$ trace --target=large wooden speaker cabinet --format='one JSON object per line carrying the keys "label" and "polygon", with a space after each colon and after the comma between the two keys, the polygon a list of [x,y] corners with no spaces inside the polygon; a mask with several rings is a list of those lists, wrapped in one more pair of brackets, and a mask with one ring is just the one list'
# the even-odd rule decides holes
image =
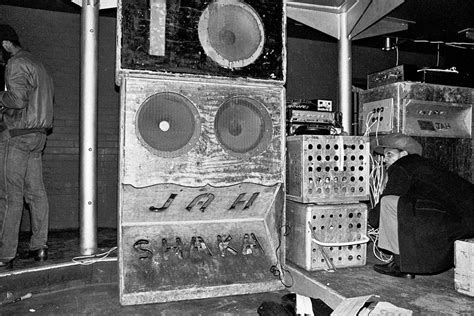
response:
{"label": "large wooden speaker cabinet", "polygon": [[119,283],[121,304],[130,305],[262,292],[283,289],[280,270],[285,259],[283,238],[285,191],[284,185],[285,163],[285,90],[283,86],[285,61],[284,42],[284,7],[282,2],[221,0],[215,1],[181,1],[161,0],[141,1],[121,0],[118,7],[117,81],[121,86],[121,99],[119,201]]}
{"label": "large wooden speaker cabinet", "polygon": [[156,72],[169,75],[174,74],[188,76],[208,76],[224,78],[244,78],[248,80],[261,80],[281,83],[285,81],[286,53],[285,49],[286,23],[284,1],[256,0],[249,1],[233,0],[152,0],[148,1],[118,0],[117,46],[118,50],[116,66],[119,74],[129,74],[145,72]]}

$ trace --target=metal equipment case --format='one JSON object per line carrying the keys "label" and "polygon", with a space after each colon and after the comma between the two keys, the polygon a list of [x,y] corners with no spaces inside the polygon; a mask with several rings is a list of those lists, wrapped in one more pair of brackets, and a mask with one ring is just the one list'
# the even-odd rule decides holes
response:
{"label": "metal equipment case", "polygon": [[286,215],[291,237],[287,238],[287,259],[308,271],[336,268],[362,266],[366,264],[367,236],[367,207],[364,203],[332,205],[325,205],[305,204],[292,201],[288,201]]}
{"label": "metal equipment case", "polygon": [[352,203],[369,199],[369,147],[368,138],[360,136],[310,135],[300,135],[287,137],[287,199],[303,203],[328,204]]}

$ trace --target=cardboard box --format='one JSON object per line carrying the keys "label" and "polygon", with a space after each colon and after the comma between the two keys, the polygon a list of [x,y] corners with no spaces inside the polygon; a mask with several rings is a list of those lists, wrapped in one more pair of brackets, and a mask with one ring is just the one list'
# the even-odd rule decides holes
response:
{"label": "cardboard box", "polygon": [[455,266],[454,283],[456,291],[474,297],[474,238],[470,239],[460,240],[455,240]]}

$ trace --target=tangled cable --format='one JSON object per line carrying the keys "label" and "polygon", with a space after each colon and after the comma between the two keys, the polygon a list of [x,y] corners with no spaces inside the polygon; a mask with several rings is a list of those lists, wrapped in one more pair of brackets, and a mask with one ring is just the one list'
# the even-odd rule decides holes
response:
{"label": "tangled cable", "polygon": [[72,258],[72,261],[83,265],[88,265],[93,264],[97,262],[105,260],[110,254],[116,250],[117,250],[117,247],[113,247],[108,250],[108,251],[101,253],[92,255],[80,256],[79,256]]}

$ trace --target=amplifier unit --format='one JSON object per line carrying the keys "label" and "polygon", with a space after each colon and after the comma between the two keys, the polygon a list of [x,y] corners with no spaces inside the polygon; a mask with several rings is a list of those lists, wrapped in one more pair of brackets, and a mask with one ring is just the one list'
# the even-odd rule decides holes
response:
{"label": "amplifier unit", "polygon": [[417,73],[415,65],[400,65],[395,67],[383,70],[378,72],[372,73],[367,76],[367,88],[370,89],[392,83],[410,80],[417,81]]}
{"label": "amplifier unit", "polygon": [[292,123],[319,123],[336,125],[340,121],[340,117],[341,113],[339,112],[317,111],[304,110],[292,109],[287,109],[287,122]]}

